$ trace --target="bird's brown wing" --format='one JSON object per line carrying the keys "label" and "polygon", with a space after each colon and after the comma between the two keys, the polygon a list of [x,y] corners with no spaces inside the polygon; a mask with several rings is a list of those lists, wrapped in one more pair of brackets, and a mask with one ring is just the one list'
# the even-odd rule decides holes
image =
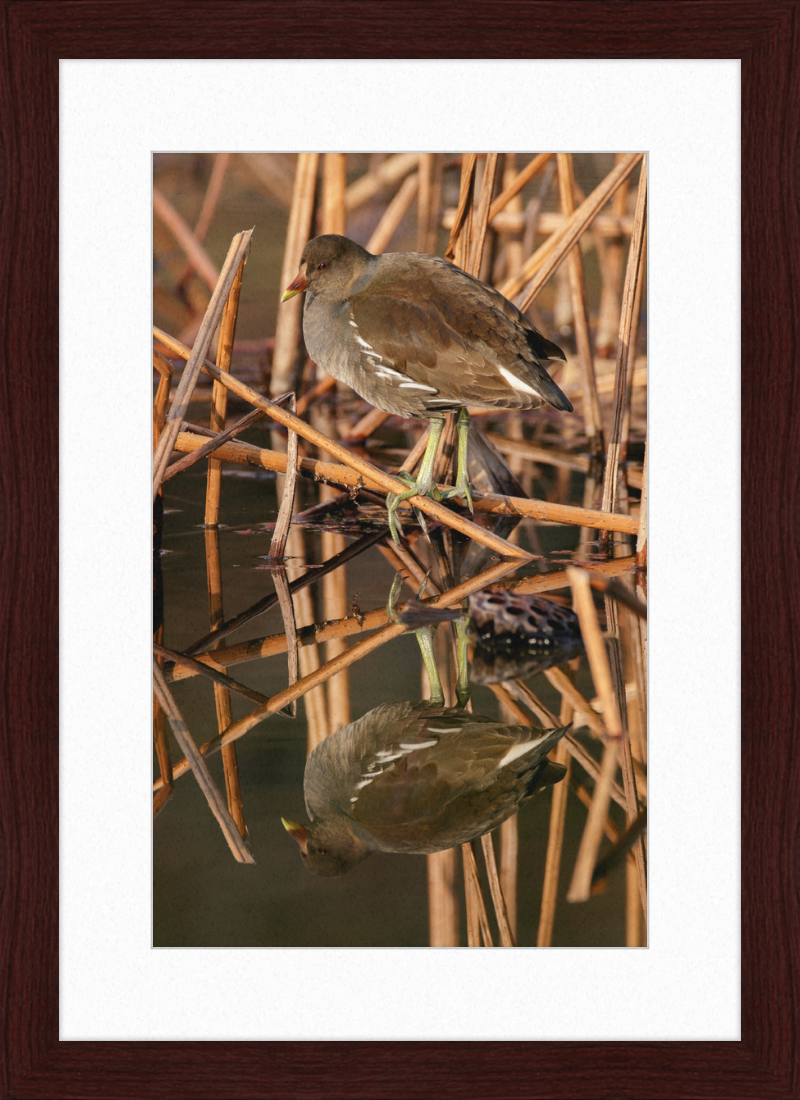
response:
{"label": "bird's brown wing", "polygon": [[564,358],[562,351],[539,334],[509,301],[456,268],[442,261],[435,263],[421,262],[399,272],[390,268],[351,300],[352,319],[360,335],[381,360],[389,363],[411,382],[437,390],[424,398],[431,408],[446,401],[504,407],[498,400],[498,371],[504,370],[521,381],[524,405],[530,403],[530,388],[558,409],[572,407],[541,364],[549,358]]}
{"label": "bird's brown wing", "polygon": [[416,722],[413,732],[406,727],[400,739],[378,752],[362,758],[362,784],[351,806],[351,815],[377,835],[383,830],[425,821],[435,821],[449,805],[469,792],[479,792],[495,781],[499,763],[508,752],[517,749],[531,759],[544,754],[536,752],[535,745],[553,739],[547,734],[522,727],[506,727],[493,720],[461,711],[430,716]]}

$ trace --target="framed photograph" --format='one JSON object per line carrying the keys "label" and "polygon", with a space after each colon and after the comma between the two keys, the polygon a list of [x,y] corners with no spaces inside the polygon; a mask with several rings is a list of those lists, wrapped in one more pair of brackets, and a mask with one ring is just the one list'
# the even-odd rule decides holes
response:
{"label": "framed photograph", "polygon": [[[571,4],[568,34],[562,4],[499,5],[488,28],[478,9],[462,8],[456,38],[444,8],[426,14],[425,28],[463,60],[320,60],[344,52],[366,54],[391,31],[393,51],[413,50],[408,6],[298,5],[289,13],[209,4],[188,43],[178,9],[163,5],[153,16],[122,3],[92,22],[93,5],[4,4],[7,89],[31,88],[3,98],[4,130],[15,133],[2,258],[16,322],[7,327],[4,418],[12,574],[5,586],[6,679],[2,821],[8,839],[1,941],[7,1020],[3,1096],[156,1095],[188,1088],[193,1095],[425,1095],[477,1087],[485,1096],[721,1095],[797,1096],[795,1004],[796,866],[793,854],[796,707],[790,645],[796,568],[781,524],[767,522],[766,507],[785,515],[791,448],[796,231],[794,145],[782,137],[796,129],[795,4],[726,4],[724,25],[703,8],[656,4],[621,10]],[[647,326],[654,388],[650,408],[660,465],[653,477],[652,547],[659,546],[648,603],[659,608],[649,644],[653,802],[649,946],[641,950],[555,948],[487,952],[315,946],[231,948],[226,940],[155,946],[146,707],[149,562],[145,555],[149,502],[140,474],[150,428],[133,426],[151,399],[129,384],[142,375],[139,338],[151,309],[151,177],[154,151],[339,151],[595,149],[648,151],[648,197],[653,197]],[[742,719],[741,773],[737,740],[737,200],[742,181],[742,540],[745,575]],[[314,61],[182,61],[211,51],[234,25],[260,45],[276,34],[287,52],[315,52]],[[754,576],[774,576],[782,590],[753,608]],[[537,140],[510,139],[520,114],[536,121]],[[741,984],[738,953],[739,781],[741,785]],[[156,34],[165,57],[148,64],[133,61]],[[61,209],[60,384],[57,327],[59,193]],[[669,541],[690,568],[670,571],[662,548]],[[582,41],[592,60],[546,61],[541,54],[568,57]],[[741,161],[736,146],[738,59],[741,63]],[[309,913],[327,880],[307,876]],[[59,535],[62,543],[59,645],[56,641]],[[304,805],[301,791],[283,816],[294,826]],[[375,140],[388,112],[396,139]],[[301,870],[294,839],[278,834]],[[26,460],[35,423],[37,462]],[[453,125],[444,145],[440,118]]]}
{"label": "framed photograph", "polygon": [[[158,153],[154,158],[154,420],[156,427],[156,652],[160,665],[156,720],[153,942],[156,947],[646,946],[646,450],[647,434],[646,155],[642,153]],[[219,381],[195,370],[200,355],[181,340],[206,341],[213,308],[225,316],[219,338],[232,356]],[[199,766],[181,723],[203,748],[205,800],[187,800],[182,778]],[[263,229],[227,240],[232,217]],[[218,428],[236,444],[216,452],[206,431]],[[185,273],[187,254],[195,258],[207,282]],[[388,498],[375,495],[388,474],[398,481]],[[278,404],[293,391],[299,418]],[[414,493],[428,514],[403,506]],[[247,868],[254,860],[270,869],[256,877]],[[210,270],[231,245],[219,277]],[[304,457],[287,460],[297,439]],[[187,230],[204,208],[200,231]]]}

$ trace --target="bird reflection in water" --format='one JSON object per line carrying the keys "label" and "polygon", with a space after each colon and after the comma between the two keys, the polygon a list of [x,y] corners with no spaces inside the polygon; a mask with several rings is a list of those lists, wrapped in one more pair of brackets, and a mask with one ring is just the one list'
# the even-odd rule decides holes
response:
{"label": "bird reflection in water", "polygon": [[[430,701],[385,703],[340,729],[317,746],[307,759],[304,781],[305,806],[312,823],[306,826],[283,819],[283,824],[298,843],[304,863],[311,872],[326,876],[341,875],[374,852],[430,854],[473,840],[496,828],[539,790],[560,781],[567,772],[563,766],[549,762],[547,754],[570,728],[548,729],[511,725],[455,707],[447,707],[434,657],[433,634],[436,626],[422,625],[415,630],[432,689]],[[459,700],[463,705],[468,697],[466,666],[466,620],[462,618],[459,628]],[[397,582],[388,603],[392,615]]]}

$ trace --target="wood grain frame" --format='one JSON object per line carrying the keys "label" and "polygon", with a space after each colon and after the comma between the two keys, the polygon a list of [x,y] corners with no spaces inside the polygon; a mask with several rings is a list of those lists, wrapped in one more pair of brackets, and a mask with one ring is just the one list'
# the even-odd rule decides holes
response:
{"label": "wood grain frame", "polygon": [[[437,3],[433,0],[264,3],[247,0],[180,2],[3,0],[0,66],[1,321],[0,474],[5,521],[0,592],[3,688],[0,706],[0,991],[1,1097],[413,1097],[417,1096],[731,1098],[798,1097],[800,835],[798,687],[800,637],[798,555],[800,236],[798,232],[799,2],[530,0]],[[237,25],[236,45],[258,57],[278,47],[281,57],[374,57],[376,44],[392,43],[392,57],[742,58],[742,845],[742,1040],[738,1042],[314,1042],[313,1010],[309,1005],[308,1042],[58,1042],[58,58],[217,57]],[[38,443],[35,463],[28,459],[34,418]]]}

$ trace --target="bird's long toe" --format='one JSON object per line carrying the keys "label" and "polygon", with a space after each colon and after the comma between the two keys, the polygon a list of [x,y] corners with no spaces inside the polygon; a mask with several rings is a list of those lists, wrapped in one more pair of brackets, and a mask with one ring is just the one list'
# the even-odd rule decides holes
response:
{"label": "bird's long toe", "polygon": [[458,483],[455,488],[441,492],[441,496],[442,500],[456,499],[463,498],[465,506],[469,508],[470,512],[474,512],[472,495],[470,482]]}

